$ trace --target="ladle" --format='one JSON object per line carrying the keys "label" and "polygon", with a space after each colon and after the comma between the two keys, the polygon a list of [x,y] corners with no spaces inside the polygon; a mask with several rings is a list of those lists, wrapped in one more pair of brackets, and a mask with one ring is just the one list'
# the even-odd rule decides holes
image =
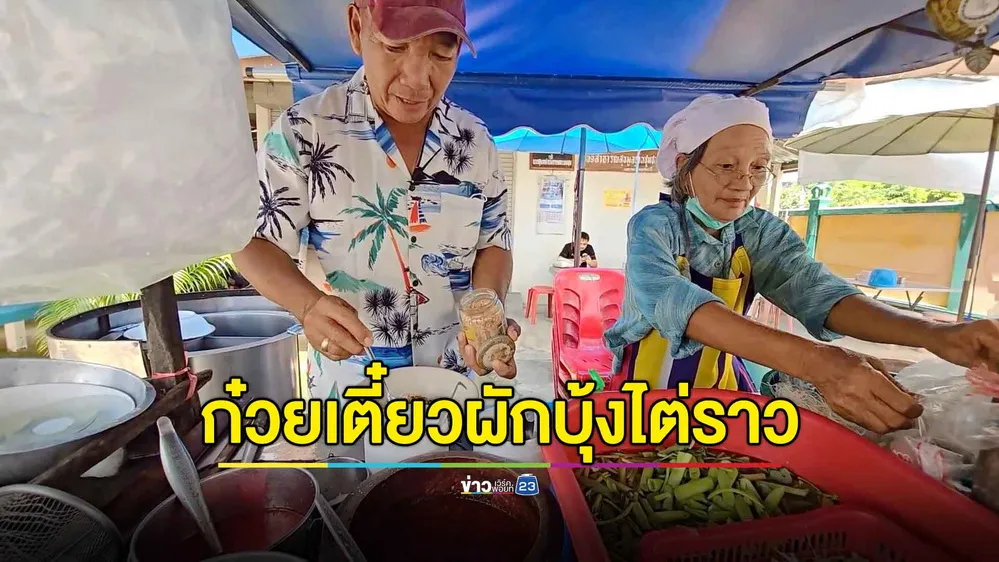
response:
{"label": "ladle", "polygon": [[181,503],[193,517],[214,554],[222,554],[223,551],[220,540],[214,527],[200,484],[200,479],[192,458],[177,433],[170,419],[162,416],[156,421],[159,432],[160,455],[165,475],[173,491]]}
{"label": "ladle", "polygon": [[350,534],[348,529],[326,500],[318,493],[315,505],[321,517],[337,544],[345,555],[348,562],[367,562],[359,547]]}

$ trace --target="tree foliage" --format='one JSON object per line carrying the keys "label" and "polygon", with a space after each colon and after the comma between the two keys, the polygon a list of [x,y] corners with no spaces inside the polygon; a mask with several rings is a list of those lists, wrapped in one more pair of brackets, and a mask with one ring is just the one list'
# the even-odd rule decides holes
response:
{"label": "tree foliage", "polygon": [[[958,203],[963,202],[963,194],[939,189],[929,189],[893,184],[855,180],[830,182],[830,207],[887,206],[949,202]],[[782,188],[780,199],[780,209],[785,210],[807,207],[810,193],[807,187],[796,184]]]}
{"label": "tree foliage", "polygon": [[[121,294],[64,299],[45,303],[35,314],[36,325],[34,339],[34,344],[37,354],[44,356],[48,354],[46,331],[53,326],[64,320],[94,309],[139,299],[140,293],[125,293]],[[235,268],[230,255],[211,258],[187,267],[173,275],[175,294],[182,294],[225,289]]]}

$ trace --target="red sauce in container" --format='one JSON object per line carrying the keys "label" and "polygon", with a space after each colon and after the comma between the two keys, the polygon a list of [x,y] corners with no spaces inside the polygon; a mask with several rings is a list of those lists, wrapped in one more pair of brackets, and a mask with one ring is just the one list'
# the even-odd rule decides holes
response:
{"label": "red sauce in container", "polygon": [[[266,551],[302,523],[303,515],[287,509],[269,509],[265,511],[256,510],[244,512],[214,523],[224,554],[253,551]],[[197,532],[180,540],[173,549],[143,553],[142,562],[200,562],[215,555],[201,534]]]}
{"label": "red sauce in container", "polygon": [[351,532],[369,562],[469,562],[523,562],[537,538],[537,525],[517,518],[490,503],[459,495],[430,495],[405,503],[397,504],[377,514],[378,522],[362,519],[351,524]]}

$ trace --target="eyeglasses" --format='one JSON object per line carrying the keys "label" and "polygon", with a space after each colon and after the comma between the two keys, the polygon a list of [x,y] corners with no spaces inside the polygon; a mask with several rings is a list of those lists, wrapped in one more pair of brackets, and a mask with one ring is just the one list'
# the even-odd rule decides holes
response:
{"label": "eyeglasses", "polygon": [[735,169],[715,170],[699,161],[698,165],[702,166],[717,179],[720,187],[726,187],[735,182],[741,181],[748,177],[751,185],[755,188],[761,187],[769,182],[774,173],[768,166],[764,166],[762,170],[745,173]]}

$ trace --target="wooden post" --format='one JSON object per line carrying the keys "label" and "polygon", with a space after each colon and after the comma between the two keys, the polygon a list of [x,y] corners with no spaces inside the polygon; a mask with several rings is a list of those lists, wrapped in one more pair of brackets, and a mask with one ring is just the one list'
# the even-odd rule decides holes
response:
{"label": "wooden post", "polygon": [[[174,280],[171,276],[141,290],[141,308],[147,336],[144,352],[150,382],[161,397],[170,389],[178,385],[188,385],[187,375],[173,378],[151,379],[153,373],[168,373],[179,372],[187,366],[185,351],[181,334],[176,295],[174,291]],[[194,427],[200,419],[200,403],[196,393],[187,403],[175,409],[169,416],[178,432],[183,433]],[[152,434],[156,434],[154,426],[152,430],[143,435],[137,447],[139,452],[150,453],[146,449],[151,446]]]}

